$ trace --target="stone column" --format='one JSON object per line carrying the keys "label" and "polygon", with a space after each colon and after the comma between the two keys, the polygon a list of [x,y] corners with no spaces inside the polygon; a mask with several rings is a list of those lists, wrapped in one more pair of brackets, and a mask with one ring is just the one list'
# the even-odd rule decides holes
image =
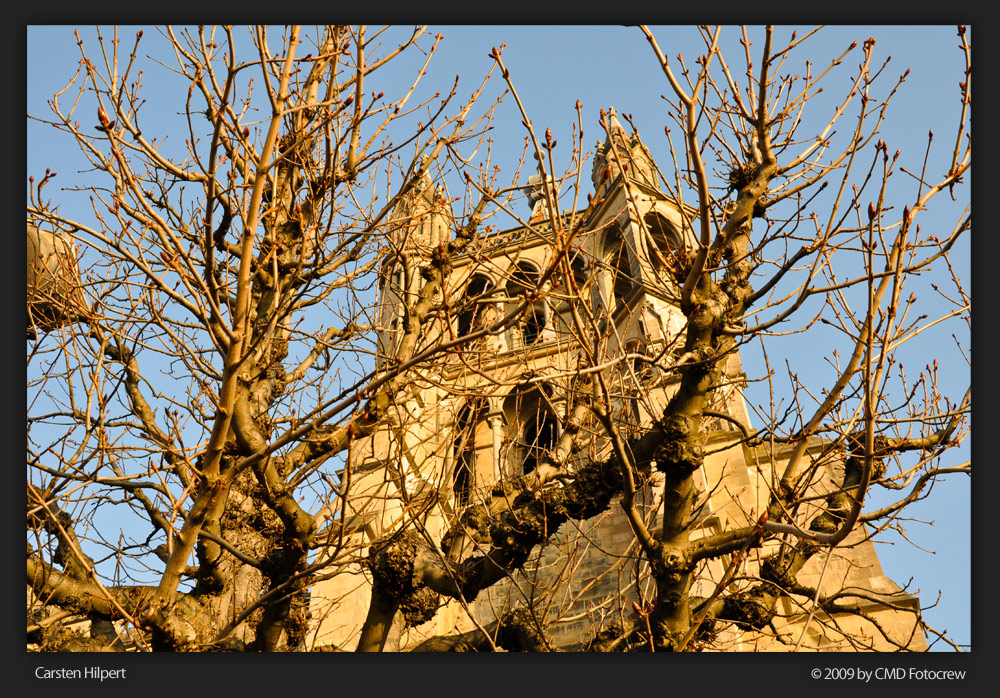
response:
{"label": "stone column", "polygon": [[492,436],[493,470],[490,480],[497,479],[501,474],[501,447],[503,435],[502,434],[502,412],[492,412],[487,415],[487,420],[491,428]]}

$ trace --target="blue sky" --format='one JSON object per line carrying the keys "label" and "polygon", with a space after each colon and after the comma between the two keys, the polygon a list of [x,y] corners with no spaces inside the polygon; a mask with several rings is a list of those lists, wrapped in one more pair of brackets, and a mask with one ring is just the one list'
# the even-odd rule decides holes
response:
{"label": "blue sky", "polygon": [[[663,98],[670,88],[639,29],[609,26],[431,26],[445,36],[422,87],[425,94],[450,89],[456,74],[460,75],[458,98],[468,97],[491,67],[490,48],[506,43],[502,53],[523,102],[539,133],[550,127],[557,142],[556,157],[568,158],[578,99],[583,105],[584,148],[590,149],[602,135],[597,123],[599,109],[613,106],[622,114],[630,114],[644,141],[665,172],[670,170],[664,128],[668,122]],[[902,149],[902,164],[911,171],[919,171],[930,129],[935,133],[933,156],[953,146],[962,63],[954,26],[839,26],[826,29],[797,50],[785,72],[801,71],[807,58],[819,68],[855,41],[875,36],[877,63],[891,54],[886,83],[911,68],[910,75],[895,97],[881,134],[891,152]],[[925,605],[942,592],[941,602],[926,614],[929,622],[960,643],[970,643],[970,478],[955,476],[936,486],[931,498],[915,506],[906,534],[919,548],[897,536],[878,548],[886,573],[900,584],[912,580]],[[29,27],[27,37],[27,107],[29,115],[46,115],[45,102],[73,76],[79,57],[72,26]],[[941,391],[958,401],[969,384],[969,368],[955,347],[951,332],[969,349],[966,325],[953,321],[918,338],[903,357],[913,375],[934,358],[940,359]],[[29,119],[27,129],[27,174],[40,178],[47,166],[60,174],[47,193],[88,181],[71,143]],[[789,369],[817,390],[829,382],[834,370],[820,359],[835,335],[811,332],[768,344],[770,366],[786,375]],[[175,143],[183,142],[185,132],[176,128],[185,88],[162,67],[147,63],[143,79],[149,98],[143,128],[148,135],[169,131]],[[516,104],[508,98],[497,110],[493,133],[495,163],[509,173],[521,153],[525,134]],[[691,28],[659,27],[654,31],[666,55],[693,59],[701,47],[697,33]],[[922,219],[922,226],[953,226],[956,207],[940,197]],[[839,95],[856,60],[853,53],[843,71],[829,82],[827,94],[816,101],[817,112],[826,118],[833,109],[820,101]],[[58,195],[66,213],[87,218],[85,195],[66,191]],[[752,345],[743,351],[744,368],[751,379],[764,373],[761,352]],[[954,252],[953,263],[959,276],[968,281],[970,258],[968,235]],[[913,181],[899,176],[898,209],[916,196]],[[723,28],[723,48],[741,51],[736,27]],[[151,53],[163,48],[162,39],[147,27],[144,50]],[[496,74],[489,84],[484,104],[500,94],[505,86]],[[750,403],[767,401],[766,387],[752,385],[746,397]],[[931,296],[933,277],[919,279],[915,288],[922,300]],[[122,29],[123,46],[130,46],[136,27]],[[774,388],[787,396],[788,380],[777,377]],[[80,27],[81,36],[93,48],[93,29]],[[952,463],[970,458],[967,444]],[[778,28],[777,39],[787,38],[792,28]],[[383,83],[391,89],[396,76],[388,74]],[[760,32],[755,32],[753,50],[761,47]]]}

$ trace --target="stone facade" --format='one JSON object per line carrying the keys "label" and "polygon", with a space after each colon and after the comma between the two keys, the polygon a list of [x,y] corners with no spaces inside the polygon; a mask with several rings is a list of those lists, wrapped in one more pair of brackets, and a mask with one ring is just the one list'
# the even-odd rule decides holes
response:
{"label": "stone facade", "polygon": [[86,317],[88,308],[81,286],[81,279],[77,261],[77,252],[70,237],[40,229],[28,221],[26,249],[27,253],[26,270],[27,332],[30,338],[39,329],[44,331],[52,330]]}
{"label": "stone facade", "polygon": [[[528,225],[483,237],[452,261],[455,286],[444,293],[454,299],[496,291],[475,310],[441,322],[426,340],[430,345],[477,331],[512,312],[549,266],[554,248],[572,230],[568,273],[550,275],[521,321],[445,355],[410,384],[380,431],[353,444],[340,481],[349,494],[345,508],[330,512],[343,564],[312,588],[313,645],[353,650],[367,611],[371,588],[364,562],[370,543],[406,520],[438,542],[455,522],[457,511],[535,463],[534,457],[551,445],[579,387],[574,378],[580,332],[572,317],[567,289],[589,304],[607,332],[601,349],[615,368],[616,404],[624,430],[648,427],[676,388],[676,379],[628,357],[637,347],[654,356],[677,356],[684,324],[674,272],[695,244],[691,230],[694,211],[659,189],[655,165],[637,134],[627,136],[612,110],[607,119],[609,137],[597,147],[593,169],[594,203],[585,219],[579,212],[565,215],[563,228],[553,232],[538,177]],[[633,602],[651,598],[651,585],[626,517],[615,502],[605,514],[583,522],[568,522],[515,576],[484,591],[471,604],[450,601],[429,623],[395,630],[386,649],[410,648],[426,637],[467,631],[527,602],[545,617],[555,644],[566,649],[578,648],[595,630],[634,615]],[[751,424],[741,393],[745,383],[738,354],[731,355],[725,370],[727,380],[715,393],[712,410],[722,415],[709,426],[696,522],[702,535],[754,523],[766,505],[770,478],[789,456],[780,450],[744,447],[739,426]],[[392,361],[403,317],[400,305],[419,291],[419,270],[449,233],[452,221],[441,193],[426,182],[400,204],[388,237],[395,252],[383,270],[378,363]],[[848,585],[861,591],[856,601],[897,640],[918,650],[927,646],[919,631],[913,632],[914,615],[891,608],[916,608],[917,601],[884,576],[871,542],[859,530],[836,549],[824,573],[822,561],[812,560],[797,577],[803,585],[815,584],[823,574],[823,591]],[[711,647],[726,650],[789,650],[797,644],[811,604],[804,598],[798,608],[784,602],[775,621],[776,633],[720,632]],[[813,617],[802,641],[803,649],[890,649],[865,620]],[[822,460],[831,477],[816,485],[818,495],[843,465],[843,456],[817,441],[808,448],[808,457]],[[641,490],[641,509],[654,529],[662,490],[655,477]],[[702,569],[692,595],[710,597],[725,569],[718,560]],[[578,457],[601,458],[610,453],[610,445],[594,438]],[[462,555],[473,552],[473,540],[452,539]],[[752,573],[766,547],[745,561]]]}

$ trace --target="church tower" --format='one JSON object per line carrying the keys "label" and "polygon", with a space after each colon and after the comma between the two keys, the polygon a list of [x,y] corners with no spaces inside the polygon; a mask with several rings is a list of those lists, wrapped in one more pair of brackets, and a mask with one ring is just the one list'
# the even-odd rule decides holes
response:
{"label": "church tower", "polygon": [[422,174],[396,205],[390,217],[386,232],[389,243],[389,251],[382,263],[379,282],[380,303],[379,307],[377,367],[381,368],[386,358],[394,354],[395,345],[405,318],[405,308],[413,303],[421,285],[420,268],[430,260],[436,248],[450,239],[453,222],[451,210],[444,192],[433,184],[425,161],[421,166]]}
{"label": "church tower", "polygon": [[[594,364],[605,365],[614,419],[626,438],[655,423],[679,385],[677,375],[657,368],[671,363],[683,347],[685,319],[679,308],[683,272],[698,247],[692,229],[696,211],[670,194],[638,133],[627,134],[613,108],[600,117],[607,136],[597,144],[593,160],[591,204],[583,211],[568,212],[554,227],[547,211],[546,184],[538,174],[530,179],[528,224],[489,235],[452,259],[452,283],[441,293],[441,313],[431,333],[436,341],[468,336],[472,338],[419,373],[402,391],[383,428],[353,445],[340,481],[347,503],[335,514],[338,545],[353,553],[330,579],[312,588],[315,644],[351,650],[355,647],[371,594],[364,558],[371,545],[404,522],[441,545],[441,553],[461,560],[485,543],[459,524],[463,513],[474,507],[497,507],[511,484],[543,467],[587,389],[578,372],[581,342],[600,354]],[[649,576],[627,520],[616,500],[606,512],[587,521],[566,523],[515,575],[490,587],[469,603],[450,601],[427,622],[401,612],[387,649],[409,649],[428,637],[468,631],[526,603],[545,615],[553,641],[564,649],[579,649],[588,635],[634,612],[630,603],[648,592]],[[767,484],[789,455],[746,446],[741,428],[751,424],[741,391],[747,384],[736,352],[728,360],[710,406],[695,521],[699,537],[754,523],[768,500]],[[452,218],[445,199],[426,177],[399,202],[387,233],[391,249],[382,269],[377,366],[390,359],[410,302],[421,286],[420,269],[452,234]],[[894,634],[913,636],[912,615],[885,613],[877,598],[891,598],[898,608],[918,603],[883,575],[872,545],[859,531],[829,564],[838,571],[837,583],[865,589],[871,612]],[[734,631],[719,640],[721,650],[787,650],[760,633]],[[663,477],[656,474],[639,492],[637,506],[652,523],[662,509]],[[723,563],[715,560],[701,572],[691,595],[707,598],[724,575]],[[607,439],[588,438],[569,459],[600,460],[612,453]],[[805,645],[813,649],[843,649],[837,640],[814,629]],[[830,482],[843,464],[818,442],[808,451],[813,459],[829,459]],[[821,572],[808,564],[798,576],[803,584],[818,583]],[[789,628],[803,621],[792,607],[780,609]],[[565,257],[556,258],[569,230],[574,231]]]}

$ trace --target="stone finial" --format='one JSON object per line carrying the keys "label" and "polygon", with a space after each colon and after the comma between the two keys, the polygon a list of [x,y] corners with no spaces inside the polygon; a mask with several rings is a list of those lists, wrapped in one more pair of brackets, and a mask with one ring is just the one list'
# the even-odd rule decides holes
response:
{"label": "stone finial", "polygon": [[617,115],[616,109],[613,107],[609,107],[608,129],[611,134],[614,134],[620,131],[624,132]]}
{"label": "stone finial", "polygon": [[527,181],[529,188],[527,194],[528,204],[532,211],[532,220],[536,217],[538,202],[545,200],[545,182],[554,187],[554,181],[551,176],[545,177],[539,154],[535,153],[535,158],[538,162],[537,173],[529,177]]}
{"label": "stone finial", "polygon": [[598,140],[595,146],[594,157],[592,172],[592,181],[595,192],[598,190],[603,180],[607,178],[604,177],[604,171],[607,166],[606,149],[605,142]]}

